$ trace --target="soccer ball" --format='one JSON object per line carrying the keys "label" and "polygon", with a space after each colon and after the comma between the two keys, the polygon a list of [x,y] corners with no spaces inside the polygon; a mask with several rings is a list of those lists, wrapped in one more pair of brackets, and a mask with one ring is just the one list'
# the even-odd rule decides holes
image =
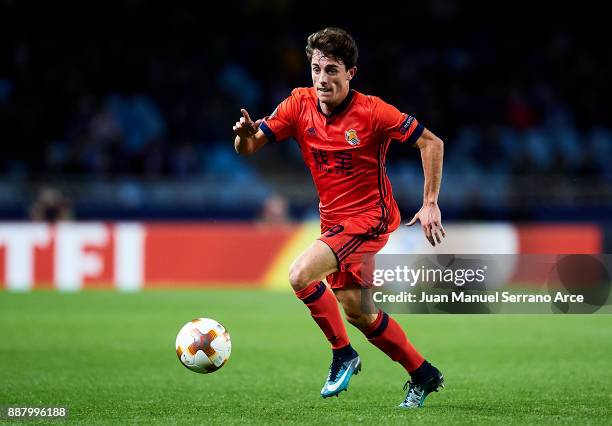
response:
{"label": "soccer ball", "polygon": [[176,354],[183,365],[194,372],[206,374],[214,372],[223,366],[227,361],[230,356],[231,350],[231,343],[230,336],[226,329],[219,323],[213,319],[205,318],[197,318],[184,325],[180,330],[176,338]]}

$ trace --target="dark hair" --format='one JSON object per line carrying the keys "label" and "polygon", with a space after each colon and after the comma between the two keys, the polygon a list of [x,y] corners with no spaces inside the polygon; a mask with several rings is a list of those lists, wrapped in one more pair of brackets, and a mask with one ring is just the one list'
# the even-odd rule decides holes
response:
{"label": "dark hair", "polygon": [[329,27],[312,34],[307,39],[306,53],[309,63],[312,59],[312,54],[315,49],[319,50],[327,56],[333,57],[344,64],[347,70],[355,66],[358,58],[358,48],[353,38],[349,33],[342,29],[334,27]]}

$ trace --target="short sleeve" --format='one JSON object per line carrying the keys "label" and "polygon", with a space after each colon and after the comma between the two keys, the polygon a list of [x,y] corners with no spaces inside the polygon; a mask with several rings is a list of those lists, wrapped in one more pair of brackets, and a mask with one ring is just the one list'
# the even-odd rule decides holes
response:
{"label": "short sleeve", "polygon": [[379,134],[383,135],[385,139],[389,138],[397,140],[402,143],[406,142],[410,144],[414,144],[422,134],[424,129],[423,125],[418,122],[413,116],[401,112],[396,108],[377,97],[372,97],[373,101],[372,112],[372,123],[374,131]]}
{"label": "short sleeve", "polygon": [[270,116],[266,117],[260,125],[260,129],[264,132],[269,142],[281,141],[295,135],[296,119],[298,108],[298,101],[294,94],[293,94],[280,103]]}

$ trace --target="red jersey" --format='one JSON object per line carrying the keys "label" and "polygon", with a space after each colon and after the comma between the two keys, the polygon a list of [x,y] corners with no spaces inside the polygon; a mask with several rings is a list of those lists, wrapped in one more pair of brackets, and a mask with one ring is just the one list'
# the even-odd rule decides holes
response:
{"label": "red jersey", "polygon": [[399,223],[399,212],[385,168],[385,157],[391,141],[414,143],[423,132],[423,126],[413,117],[398,110],[377,97],[364,95],[354,90],[350,91],[346,99],[327,117],[322,111],[313,87],[294,89],[289,97],[283,101],[271,115],[262,122],[260,127],[271,143],[292,137],[298,141],[305,162],[310,169],[320,200],[319,208],[322,226],[329,227],[357,214],[369,212],[378,216],[380,221],[377,233],[392,232],[388,228],[389,224]]}

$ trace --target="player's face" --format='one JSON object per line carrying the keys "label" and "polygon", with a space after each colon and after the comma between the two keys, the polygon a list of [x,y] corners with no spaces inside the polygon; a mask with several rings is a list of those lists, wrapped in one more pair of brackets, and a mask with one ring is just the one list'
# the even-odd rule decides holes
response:
{"label": "player's face", "polygon": [[318,98],[321,103],[333,108],[342,102],[347,95],[349,90],[349,83],[356,71],[356,66],[348,70],[343,63],[332,57],[325,56],[320,50],[314,50],[311,62],[311,71],[314,89],[316,89]]}

